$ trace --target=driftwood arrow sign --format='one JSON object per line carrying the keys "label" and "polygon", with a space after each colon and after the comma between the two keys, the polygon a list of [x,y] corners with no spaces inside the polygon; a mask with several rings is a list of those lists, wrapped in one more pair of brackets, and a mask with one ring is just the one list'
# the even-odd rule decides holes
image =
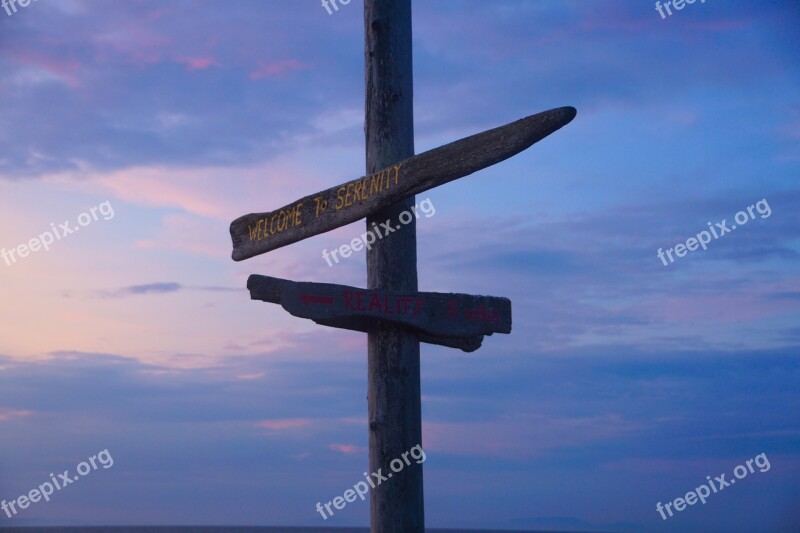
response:
{"label": "driftwood arrow sign", "polygon": [[365,332],[376,329],[382,322],[388,322],[412,329],[420,333],[420,341],[459,348],[465,351],[473,351],[480,347],[483,336],[495,333],[511,333],[511,302],[507,298],[458,294],[422,292],[402,292],[361,289],[344,285],[291,281],[267,276],[250,275],[247,285],[253,299],[279,304],[292,315],[313,320],[322,325]]}
{"label": "driftwood arrow sign", "polygon": [[233,243],[233,260],[240,261],[339,227],[363,218],[385,207],[411,196],[470,174],[500,162],[524,150],[569,123],[577,115],[573,107],[562,107],[537,114],[500,127],[477,134],[406,159],[373,175],[363,177],[306,197],[272,212],[246,215],[237,219],[231,224],[230,231]]}

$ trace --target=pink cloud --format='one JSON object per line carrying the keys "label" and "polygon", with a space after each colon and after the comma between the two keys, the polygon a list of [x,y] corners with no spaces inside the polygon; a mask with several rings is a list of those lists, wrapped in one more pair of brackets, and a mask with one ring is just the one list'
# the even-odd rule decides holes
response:
{"label": "pink cloud", "polygon": [[345,454],[363,453],[368,450],[365,448],[350,444],[343,444],[333,443],[329,445],[329,448],[335,451]]}
{"label": "pink cloud", "polygon": [[207,69],[213,66],[218,68],[220,65],[217,61],[210,57],[194,56],[195,57],[181,56],[176,58],[178,62],[186,65],[190,71]]}
{"label": "pink cloud", "polygon": [[257,80],[265,78],[283,78],[290,72],[307,68],[309,67],[297,60],[292,59],[273,62],[261,63],[258,68],[250,73],[249,77],[253,80]]}
{"label": "pink cloud", "polygon": [[31,411],[25,410],[0,409],[0,421],[6,421],[11,420],[16,418],[20,418],[29,416],[33,414]]}
{"label": "pink cloud", "polygon": [[272,419],[270,420],[263,420],[256,423],[256,426],[265,429],[272,431],[282,431],[302,428],[311,425],[311,419]]}
{"label": "pink cloud", "polygon": [[78,62],[61,57],[49,57],[46,55],[26,50],[10,51],[11,58],[16,62],[26,66],[35,68],[41,70],[70,87],[75,88],[80,86],[77,75],[82,66]]}
{"label": "pink cloud", "polygon": [[226,234],[218,230],[219,226],[211,220],[190,215],[178,214],[170,214],[163,217],[162,224],[157,233],[150,238],[136,240],[134,246],[138,249],[167,249],[176,250],[218,258],[227,258],[230,254],[230,239]]}
{"label": "pink cloud", "polygon": [[117,197],[126,201],[143,205],[161,207],[178,207],[194,215],[222,220],[227,220],[229,216],[226,206],[221,205],[220,198],[215,189],[203,185],[211,185],[212,178],[207,175],[194,175],[188,170],[174,170],[170,177],[169,170],[153,168],[132,168],[104,175],[96,181]]}
{"label": "pink cloud", "polygon": [[114,27],[93,37],[97,58],[101,61],[116,61],[120,59],[140,67],[158,63],[166,58],[164,51],[170,49],[173,45],[173,40],[163,37],[153,32],[150,21],[132,20],[121,26]]}

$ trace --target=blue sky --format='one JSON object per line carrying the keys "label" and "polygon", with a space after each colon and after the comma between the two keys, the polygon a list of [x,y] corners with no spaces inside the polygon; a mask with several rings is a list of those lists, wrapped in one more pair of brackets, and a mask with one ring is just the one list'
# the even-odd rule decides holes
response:
{"label": "blue sky", "polygon": [[[800,344],[800,63],[798,57],[800,10],[796,2],[697,2],[663,20],[650,1],[440,0],[414,3],[415,140],[417,153],[549,108],[571,105],[579,111],[573,123],[507,162],[427,192],[437,214],[418,222],[420,290],[508,296],[514,304],[513,333],[492,336],[472,355],[428,344],[421,349],[426,512],[428,526],[654,531],[792,531],[800,522],[799,350]],[[226,524],[339,526],[368,524],[369,504],[355,502],[324,523],[313,507],[353,486],[367,467],[366,335],[321,327],[289,315],[279,307],[249,300],[244,283],[252,272],[291,279],[366,286],[364,252],[330,268],[320,255],[364,232],[362,221],[237,264],[230,259],[229,223],[242,214],[266,211],[364,174],[362,3],[355,0],[330,16],[317,1],[136,1],[38,0],[9,17],[0,9],[0,246],[8,250],[107,201],[114,213],[12,264],[0,261],[0,498],[10,500],[106,448],[115,462],[0,524]],[[764,452],[772,465],[664,522],[655,508]],[[665,267],[656,253],[674,246],[762,200],[771,210]]]}

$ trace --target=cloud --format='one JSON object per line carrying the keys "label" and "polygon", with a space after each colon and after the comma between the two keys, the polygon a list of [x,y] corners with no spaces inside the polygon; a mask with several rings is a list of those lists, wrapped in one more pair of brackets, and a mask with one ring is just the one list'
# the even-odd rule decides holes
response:
{"label": "cloud", "polygon": [[369,451],[363,447],[350,444],[331,443],[328,447],[332,450],[339,452],[343,454],[357,454],[355,453],[363,454]]}
{"label": "cloud", "polygon": [[[670,331],[675,342],[682,337],[686,349],[697,345],[698,339],[719,346],[749,346],[757,348],[784,343],[780,322],[800,311],[793,295],[798,289],[794,273],[799,256],[794,243],[800,235],[800,216],[789,206],[800,201],[800,191],[791,189],[769,200],[774,214],[765,220],[760,218],[712,242],[706,251],[699,250],[664,268],[655,251],[669,248],[702,230],[708,220],[720,220],[761,198],[743,193],[725,198],[705,197],[692,200],[624,203],[587,212],[563,213],[549,205],[537,206],[533,217],[505,217],[478,211],[444,214],[420,228],[420,277],[438,290],[513,296],[515,329],[532,332],[524,344],[547,352],[584,344],[631,342],[643,347],[664,342],[664,330],[679,327],[683,335]],[[766,328],[757,338],[745,333],[738,324],[763,320]],[[469,235],[470,239],[452,239],[454,234]],[[772,273],[768,279],[758,274],[766,269]],[[783,298],[766,297],[776,293],[786,293]]]}
{"label": "cloud", "polygon": [[[716,499],[714,511],[681,515],[686,530],[770,530],[793,510],[798,460],[798,251],[796,2],[698,4],[663,22],[651,6],[622,1],[498,2],[423,2],[415,7],[415,141],[418,152],[550,107],[575,104],[580,115],[569,127],[513,159],[436,190],[437,216],[418,227],[420,289],[511,296],[514,307],[514,334],[489,337],[476,355],[422,345],[426,492],[438,498],[428,514],[431,524],[448,525],[542,524],[526,517],[560,516],[557,526],[631,520],[654,525],[653,502],[692,487],[687,482],[765,450],[777,467],[741,493]],[[222,523],[307,525],[316,519],[312,503],[351,485],[367,464],[366,335],[316,326],[246,299],[242,281],[254,270],[291,278],[365,284],[363,259],[328,269],[319,253],[363,232],[363,221],[239,265],[231,262],[228,223],[244,213],[268,210],[355,177],[363,171],[363,16],[351,8],[329,18],[319,6],[296,3],[136,3],[64,0],[3,22],[0,91],[0,175],[7,246],[35,235],[66,205],[95,205],[100,197],[120,200],[115,224],[4,272],[3,341],[14,357],[0,357],[0,478],[4,494],[20,494],[105,446],[115,455],[115,468],[63,499],[29,509],[30,521],[61,523]],[[655,254],[766,196],[774,215],[752,223],[665,268]],[[368,506],[352,506],[340,525],[368,523]],[[85,301],[58,299],[64,286]]]}
{"label": "cloud", "polygon": [[[578,519],[566,506],[577,482],[611,513],[589,521],[644,520],[666,486],[680,486],[685,477],[728,469],[764,450],[775,466],[800,462],[800,439],[791,419],[800,398],[794,386],[800,376],[796,346],[785,350],[758,352],[641,352],[619,346],[532,357],[528,351],[489,350],[468,359],[443,349],[425,353],[423,405],[426,489],[444,498],[484,497],[509,520],[548,514],[541,505],[516,504],[511,494],[539,495],[539,487],[558,497],[548,512]],[[162,522],[185,523],[197,518],[198,504],[205,496],[192,489],[198,469],[213,482],[212,496],[223,503],[239,501],[239,506],[216,508],[217,520],[256,520],[266,499],[272,519],[291,524],[293,501],[314,502],[318,494],[337,493],[365,468],[367,439],[364,394],[365,363],[349,364],[346,351],[334,351],[326,344],[326,354],[314,363],[295,361],[302,350],[288,349],[278,357],[227,357],[224,364],[202,369],[178,369],[149,365],[115,355],[60,351],[39,362],[0,358],[0,405],[4,405],[0,443],[8,453],[0,466],[4,471],[4,491],[21,494],[37,480],[30,472],[64,470],[99,449],[108,448],[117,462],[109,476],[84,487],[68,504],[101,502],[116,520],[126,517],[125,502],[135,500]],[[779,489],[791,492],[788,479],[764,476],[763,502]],[[624,496],[632,509],[647,508],[648,512],[622,512],[613,502]],[[167,507],[158,506],[159,497],[176,492],[182,495]],[[475,477],[485,479],[484,489],[462,491]],[[723,525],[742,518],[726,508]],[[317,481],[311,491],[307,483],[292,482],[313,476]],[[240,374],[263,374],[259,379],[240,380]],[[750,494],[750,503],[759,504],[763,498]],[[64,504],[54,501],[54,512],[60,513]],[[259,487],[252,498],[246,487]],[[58,441],[44,437],[58,433]]]}
{"label": "cloud", "polygon": [[[310,345],[287,349],[278,357],[224,357],[213,367],[178,369],[143,363],[113,354],[60,351],[34,362],[0,357],[0,402],[5,412],[27,415],[4,417],[0,443],[9,453],[0,465],[4,472],[4,491],[20,495],[39,478],[30,472],[64,470],[99,449],[108,448],[116,462],[109,475],[81,488],[68,503],[54,501],[29,516],[39,518],[54,512],[67,523],[86,523],[86,515],[63,515],[64,506],[102,501],[106,519],[137,523],[125,510],[132,499],[138,501],[156,521],[180,523],[205,515],[192,473],[202,471],[204,480],[213,480],[214,499],[227,504],[214,510],[217,520],[257,522],[265,504],[273,520],[301,526],[305,510],[294,511],[294,501],[308,502],[339,491],[364,469],[367,437],[364,396],[366,362],[329,342],[314,364],[297,361],[297,353],[314,348]],[[540,505],[516,504],[510,494],[539,495],[540,489],[558,497],[549,512],[572,516],[566,506],[580,479],[583,491],[611,511],[604,520],[641,520],[647,513],[620,511],[614,503],[623,494],[612,487],[638,486],[630,508],[650,508],[665,488],[689,476],[739,464],[743,455],[766,452],[774,464],[797,464],[800,454],[791,420],[799,405],[795,384],[800,376],[796,346],[785,350],[740,353],[648,352],[617,346],[534,356],[527,350],[486,352],[470,359],[443,349],[426,349],[423,398],[426,489],[446,500],[470,496],[490,502],[509,519],[548,514]],[[764,477],[766,501],[790,486],[791,478]],[[262,374],[258,379],[240,380],[241,374]],[[446,521],[447,512],[433,513],[432,519]],[[182,498],[161,499],[178,491]],[[316,479],[313,489],[303,480]]]}
{"label": "cloud", "polygon": [[257,427],[273,431],[278,431],[293,430],[310,426],[313,421],[310,419],[278,419],[274,420],[263,420],[256,423]]}
{"label": "cloud", "polygon": [[632,435],[648,428],[648,424],[631,420],[614,413],[605,413],[599,416],[581,417],[550,416],[533,413],[518,413],[511,416],[504,416],[496,420],[471,422],[424,422],[423,427],[427,449],[433,452],[444,452],[449,454],[500,457],[515,461],[523,460],[528,457],[542,457],[567,447],[584,447],[605,441],[629,440]]}
{"label": "cloud", "polygon": [[295,59],[285,60],[270,62],[263,62],[254,70],[250,72],[249,76],[251,80],[260,80],[266,78],[276,78],[281,79],[287,77],[289,73],[308,68],[308,66]]}
{"label": "cloud", "polygon": [[155,283],[126,287],[106,294],[110,296],[120,297],[130,295],[137,295],[157,293],[160,294],[175,292],[179,291],[182,288],[180,284],[172,282],[173,283]]}
{"label": "cloud", "polygon": [[[239,288],[212,286],[189,286],[174,282],[156,282],[145,284],[135,285],[114,289],[99,290],[91,293],[94,296],[100,298],[123,298],[135,296],[149,295],[168,294],[176,293],[184,291],[228,292],[242,292],[247,289]],[[74,296],[75,291],[64,291],[64,297],[69,298]]]}
{"label": "cloud", "polygon": [[195,56],[193,57],[178,57],[177,61],[186,65],[190,71],[199,70],[204,70],[213,67],[219,67],[220,65],[214,58],[210,57]]}
{"label": "cloud", "polygon": [[4,409],[0,408],[0,422],[6,421],[18,418],[30,416],[34,413],[32,411],[26,410]]}

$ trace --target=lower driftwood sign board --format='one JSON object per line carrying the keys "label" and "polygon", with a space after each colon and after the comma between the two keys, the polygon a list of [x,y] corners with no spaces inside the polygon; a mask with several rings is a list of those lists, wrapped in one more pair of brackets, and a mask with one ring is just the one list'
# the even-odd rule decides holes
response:
{"label": "lower driftwood sign board", "polygon": [[480,347],[483,336],[495,333],[511,333],[511,302],[508,298],[449,293],[383,291],[362,289],[344,285],[293,281],[261,275],[250,275],[247,285],[252,299],[279,304],[292,315],[312,320],[321,325],[366,332],[378,329],[381,323],[392,323],[418,332],[421,341],[458,348],[470,352]]}

